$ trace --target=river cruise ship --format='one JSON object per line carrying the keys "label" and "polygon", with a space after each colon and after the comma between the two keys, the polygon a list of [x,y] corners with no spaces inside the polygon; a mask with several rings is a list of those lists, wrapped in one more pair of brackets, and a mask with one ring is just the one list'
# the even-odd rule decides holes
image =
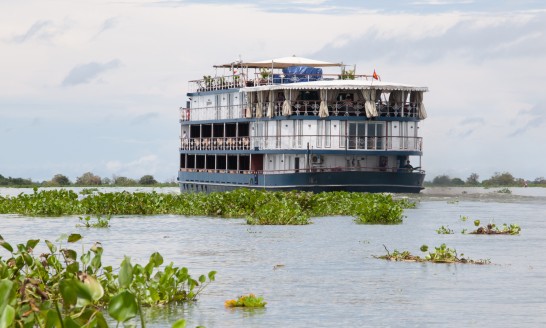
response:
{"label": "river cruise ship", "polygon": [[189,82],[186,106],[180,109],[180,137],[178,181],[182,192],[207,192],[232,190],[240,187],[273,190],[388,192],[417,193],[423,188],[425,173],[421,166],[423,143],[419,131],[419,122],[427,117],[422,94],[429,90],[425,87],[381,81],[377,74],[359,75],[341,63],[326,62],[297,57],[287,57],[255,62],[241,61],[215,66],[216,74]]}

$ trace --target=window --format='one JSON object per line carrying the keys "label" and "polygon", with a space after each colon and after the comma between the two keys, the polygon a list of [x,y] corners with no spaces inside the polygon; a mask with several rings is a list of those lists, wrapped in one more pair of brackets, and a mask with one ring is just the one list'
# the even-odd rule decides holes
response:
{"label": "window", "polygon": [[322,148],[323,131],[324,127],[324,121],[317,121],[317,130],[316,143],[316,147],[318,148]]}
{"label": "window", "polygon": [[266,132],[263,130],[266,130],[266,126],[264,123],[266,122],[256,122],[254,126],[254,142],[253,146],[262,149],[264,148],[264,142],[265,138],[264,137]]}
{"label": "window", "polygon": [[341,121],[339,122],[340,126],[340,130],[339,147],[341,148],[345,148],[346,146],[346,122]]}
{"label": "window", "polygon": [[302,144],[303,120],[295,120],[293,121],[294,141],[294,148],[301,148]]}
{"label": "window", "polygon": [[348,149],[384,149],[384,144],[385,124],[382,122],[370,122],[366,123],[362,122],[349,122],[348,145]]}
{"label": "window", "polygon": [[281,148],[281,133],[282,121],[278,120],[280,121],[276,121],[276,149]]}
{"label": "window", "polygon": [[332,121],[324,121],[325,127],[325,146],[326,148],[330,148],[331,146],[331,125]]}

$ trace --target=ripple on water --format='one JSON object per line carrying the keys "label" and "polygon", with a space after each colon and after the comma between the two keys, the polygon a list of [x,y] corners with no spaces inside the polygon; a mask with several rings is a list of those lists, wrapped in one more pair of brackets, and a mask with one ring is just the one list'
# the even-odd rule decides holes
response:
{"label": "ripple on water", "polygon": [[[185,266],[195,275],[217,270],[217,280],[206,289],[196,304],[171,307],[149,314],[154,327],[169,327],[176,318],[187,317],[189,327],[200,325],[211,327],[267,327],[396,326],[413,327],[432,326],[453,327],[486,325],[495,326],[543,326],[546,322],[546,252],[541,251],[546,242],[546,202],[485,202],[466,199],[456,202],[423,200],[416,209],[406,210],[404,223],[396,226],[358,225],[349,217],[313,218],[313,224],[305,226],[249,226],[241,219],[191,218],[171,215],[113,217],[109,229],[92,229],[76,228],[78,217],[36,218],[7,215],[0,215],[0,234],[12,244],[34,238],[55,240],[61,233],[82,233],[86,247],[99,240],[105,248],[105,261],[115,266],[127,254],[134,262],[146,262],[153,251],[160,252],[167,263],[172,261],[178,266]],[[473,259],[490,258],[492,265],[408,263],[386,262],[372,256],[385,254],[384,244],[389,250],[408,250],[418,255],[421,244],[438,247],[442,242]],[[520,236],[481,236],[460,234],[462,229],[473,230],[473,219],[479,219],[484,223],[517,223],[523,228]],[[223,301],[251,292],[264,296],[268,303],[266,309],[254,311],[224,309]],[[439,235],[434,231],[442,225],[447,225],[456,232],[451,235]],[[466,222],[460,221],[461,214],[471,218]]]}

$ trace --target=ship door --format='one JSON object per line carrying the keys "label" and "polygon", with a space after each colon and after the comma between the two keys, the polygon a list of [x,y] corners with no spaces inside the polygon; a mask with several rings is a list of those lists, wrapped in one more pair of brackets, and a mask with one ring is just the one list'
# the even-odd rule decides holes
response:
{"label": "ship door", "polygon": [[263,171],[263,154],[256,154],[251,156],[251,171],[255,171],[253,172],[259,171]]}
{"label": "ship door", "polygon": [[294,166],[295,173],[298,173],[300,169],[300,159],[299,157],[295,157]]}

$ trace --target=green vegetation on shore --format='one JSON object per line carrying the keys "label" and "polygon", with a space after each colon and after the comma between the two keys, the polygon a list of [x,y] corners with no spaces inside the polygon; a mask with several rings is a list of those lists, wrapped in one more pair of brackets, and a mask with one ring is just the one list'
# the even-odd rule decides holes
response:
{"label": "green vegetation on shore", "polygon": [[105,177],[103,178],[90,172],[86,172],[80,176],[73,182],[66,176],[61,174],[56,174],[49,180],[39,182],[33,181],[30,179],[6,177],[0,174],[0,186],[9,187],[55,187],[78,186],[124,187],[141,186],[175,186],[179,185],[175,181],[159,182],[151,175],[145,175],[138,179],[134,179],[122,176],[114,176],[111,178]]}
{"label": "green vegetation on shore", "polygon": [[461,187],[486,187],[484,188],[494,187],[546,187],[546,179],[543,177],[538,177],[532,181],[526,180],[522,178],[515,178],[511,173],[507,172],[499,173],[501,172],[496,172],[493,176],[480,182],[478,173],[472,173],[464,182],[462,179],[455,177],[453,178],[447,175],[442,175],[434,177],[431,181],[425,181],[425,186]]}
{"label": "green vegetation on shore", "polygon": [[[119,187],[144,186],[178,186],[176,181],[159,182],[151,175],[145,175],[138,179],[134,179],[122,176],[115,175],[111,178],[98,176],[91,172],[85,172],[73,182],[66,176],[62,174],[56,174],[49,180],[37,182],[30,179],[6,177],[0,174],[0,186],[13,187],[32,187],[36,186],[40,187],[87,186],[99,186],[106,187],[110,186]],[[521,178],[517,178],[508,172],[496,172],[493,176],[480,182],[478,173],[472,173],[466,180],[456,177],[451,177],[446,174],[434,177],[431,181],[425,181],[425,186],[456,186],[479,187],[515,187],[530,186],[546,187],[546,178],[542,177],[537,177],[532,181]]]}
{"label": "green vegetation on shore", "polygon": [[94,215],[98,216],[119,215],[146,215],[169,214],[192,216],[208,216],[230,218],[246,218],[248,224],[271,225],[301,225],[310,223],[310,217],[341,215],[353,216],[358,223],[378,224],[398,224],[402,222],[403,209],[416,205],[405,199],[396,201],[390,194],[373,194],[342,192],[327,192],[315,194],[310,192],[270,192],[259,190],[240,189],[230,192],[166,194],[153,192],[117,192],[107,193],[84,190],[79,194],[67,189],[39,190],[35,188],[32,194],[21,194],[11,197],[0,197],[0,214],[18,214],[31,216]]}

